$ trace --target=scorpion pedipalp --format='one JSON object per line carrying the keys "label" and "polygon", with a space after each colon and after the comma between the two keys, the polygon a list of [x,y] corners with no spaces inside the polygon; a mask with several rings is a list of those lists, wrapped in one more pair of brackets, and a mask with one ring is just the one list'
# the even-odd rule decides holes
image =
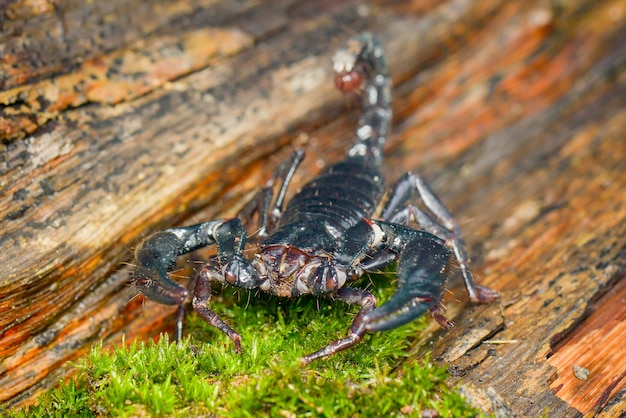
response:
{"label": "scorpion pedipalp", "polygon": [[152,235],[150,240],[143,241],[136,251],[137,266],[134,272],[134,278],[135,284],[147,298],[166,305],[183,305],[188,297],[188,290],[169,278],[168,273],[176,263],[181,243],[179,238],[171,232],[163,231]]}

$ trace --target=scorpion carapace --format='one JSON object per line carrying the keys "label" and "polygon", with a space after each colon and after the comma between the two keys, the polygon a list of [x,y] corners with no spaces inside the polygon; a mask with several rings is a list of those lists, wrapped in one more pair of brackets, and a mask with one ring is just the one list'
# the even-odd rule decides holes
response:
{"label": "scorpion carapace", "polygon": [[[421,177],[411,173],[404,175],[393,188],[378,218],[373,220],[377,206],[385,194],[385,183],[380,170],[384,145],[388,137],[392,118],[391,85],[388,69],[379,40],[368,32],[351,38],[332,58],[336,84],[343,92],[357,92],[361,98],[363,109],[356,132],[357,139],[344,160],[329,167],[306,185],[285,205],[285,194],[294,173],[305,154],[299,149],[276,170],[272,178],[243,209],[237,218],[207,221],[191,226],[167,229],[149,236],[136,250],[135,284],[146,297],[161,303],[179,306],[176,337],[181,338],[184,307],[190,296],[188,289],[171,280],[168,275],[179,256],[209,245],[217,244],[217,255],[210,259],[190,284],[192,306],[199,315],[231,338],[237,351],[241,351],[241,337],[208,306],[213,281],[248,289],[257,289],[282,297],[293,297],[303,295],[325,296],[360,305],[361,309],[353,321],[348,336],[302,358],[304,364],[353,346],[368,332],[388,330],[410,322],[427,312],[445,328],[453,326],[440,311],[441,297],[451,255],[455,253],[471,302],[489,303],[497,297],[496,291],[474,284],[465,247],[456,221]],[[380,307],[370,291],[346,286],[368,271],[376,270],[395,261],[398,265],[396,294]],[[243,256],[248,237],[242,221],[258,214],[258,234],[253,237],[258,243],[258,253],[251,258]],[[410,203],[417,192],[428,212]],[[418,222],[421,231],[408,226],[411,221]]]}

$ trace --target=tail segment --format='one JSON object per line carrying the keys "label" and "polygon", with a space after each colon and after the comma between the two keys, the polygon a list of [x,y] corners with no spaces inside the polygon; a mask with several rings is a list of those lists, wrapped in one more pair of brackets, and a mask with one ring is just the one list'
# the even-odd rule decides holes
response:
{"label": "tail segment", "polygon": [[387,140],[390,131],[392,116],[392,106],[391,81],[388,68],[380,42],[376,36],[366,32],[350,38],[347,43],[336,52],[332,59],[333,63],[333,68],[336,74],[336,84],[339,89],[345,92],[357,91],[362,97],[363,112],[356,132],[357,136],[357,142],[349,151],[349,156],[360,156],[365,157],[377,164],[382,163],[383,147]]}

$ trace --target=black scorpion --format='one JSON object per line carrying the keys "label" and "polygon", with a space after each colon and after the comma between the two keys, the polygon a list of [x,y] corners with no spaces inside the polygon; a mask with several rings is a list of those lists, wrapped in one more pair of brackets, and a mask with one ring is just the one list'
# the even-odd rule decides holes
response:
{"label": "black scorpion", "polygon": [[[361,97],[363,109],[356,132],[357,139],[344,160],[329,167],[302,188],[284,208],[286,190],[294,173],[305,154],[299,149],[278,168],[271,179],[243,209],[237,218],[207,221],[191,226],[167,229],[149,236],[136,250],[135,284],[146,297],[160,303],[179,306],[176,337],[181,338],[184,307],[189,298],[189,289],[169,279],[168,272],[173,269],[179,256],[209,245],[217,244],[217,255],[209,260],[192,282],[192,307],[203,319],[223,332],[233,341],[236,351],[241,352],[241,336],[208,307],[212,281],[247,289],[258,289],[282,297],[297,297],[303,295],[326,296],[362,306],[350,327],[348,336],[304,357],[303,364],[328,356],[355,345],[366,333],[393,329],[409,322],[428,312],[444,329],[453,325],[441,312],[441,299],[452,252],[456,256],[471,302],[488,303],[497,298],[497,292],[474,283],[468,264],[468,258],[457,222],[421,177],[411,173],[405,174],[395,185],[377,219],[372,219],[385,192],[385,183],[380,170],[384,146],[389,134],[392,117],[391,79],[379,40],[369,32],[352,37],[332,58],[337,87],[344,92],[357,92]],[[397,292],[380,307],[370,291],[344,286],[370,271],[376,270],[397,260]],[[251,219],[256,213],[259,221],[258,234],[250,239],[257,240],[258,252],[250,260],[243,255],[248,236],[242,220]],[[409,202],[416,191],[430,214]],[[408,227],[410,221],[416,221],[423,230]],[[274,199],[274,187],[279,181],[278,193]]]}

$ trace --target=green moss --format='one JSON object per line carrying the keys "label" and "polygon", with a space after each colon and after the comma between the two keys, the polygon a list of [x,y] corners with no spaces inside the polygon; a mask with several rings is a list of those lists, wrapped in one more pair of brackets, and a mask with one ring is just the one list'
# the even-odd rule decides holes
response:
{"label": "green moss", "polygon": [[[89,355],[77,363],[80,377],[42,395],[37,406],[11,413],[15,416],[93,416],[108,415],[131,416],[163,416],[215,415],[224,417],[289,416],[363,416],[420,416],[424,410],[436,410],[440,416],[474,416],[479,413],[466,405],[458,394],[444,385],[446,371],[430,363],[428,357],[415,362],[399,362],[405,356],[412,337],[419,334],[426,322],[426,318],[391,331],[369,335],[359,344],[351,349],[303,368],[299,358],[344,335],[358,307],[349,307],[338,301],[318,301],[310,297],[289,301],[225,289],[223,298],[212,305],[242,336],[243,354],[237,356],[229,339],[193,314],[188,315],[186,326],[187,338],[178,343],[170,343],[166,335],[157,342],[136,342],[106,353],[99,344],[94,346]],[[379,300],[385,300],[394,289],[386,284],[383,291],[374,289]]]}

